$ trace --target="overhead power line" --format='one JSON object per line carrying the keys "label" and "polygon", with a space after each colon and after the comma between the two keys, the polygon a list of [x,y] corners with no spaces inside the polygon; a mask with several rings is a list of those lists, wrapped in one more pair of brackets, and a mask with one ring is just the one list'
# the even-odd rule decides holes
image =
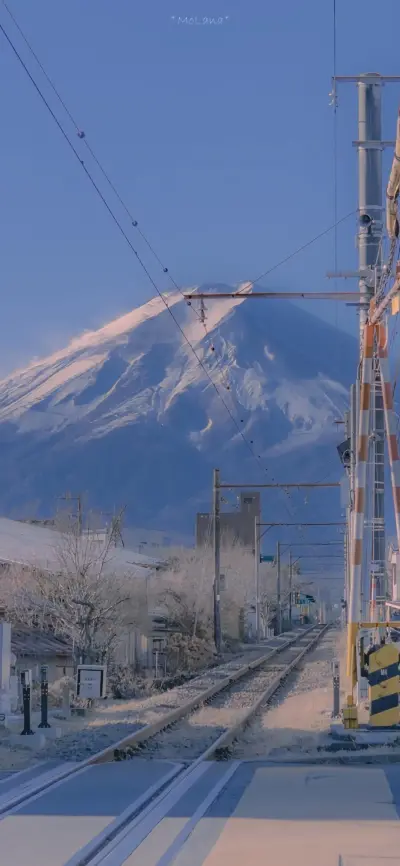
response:
{"label": "overhead power line", "polygon": [[[2,24],[0,22],[0,29],[9,45],[62,135],[68,146],[82,168],[91,184],[131,251],[135,256],[139,264],[173,320],[181,335],[193,354],[225,408],[240,437],[253,457],[260,464],[261,457],[257,455],[252,446],[245,436],[231,410],[218,388],[203,361],[184,331],[169,305],[165,297],[158,287],[149,271],[127,234],[121,223],[96,182],[62,124],[59,120],[32,74],[26,65],[18,50]],[[264,471],[269,472],[267,468],[263,467]]]}
{"label": "overhead power line", "polygon": [[[167,274],[171,282],[186,301],[183,291],[161,259],[139,225],[138,220],[133,217],[132,213],[120,194],[87,140],[85,132],[81,128],[46,70],[37,54],[5,0],[2,0],[3,5],[28,49],[38,65],[47,82],[64,110],[75,129],[77,136],[85,146],[127,215],[132,225],[142,238],[162,269],[163,273]],[[209,342],[209,348],[214,353],[214,357],[221,372],[222,380],[222,386],[230,392],[230,385],[225,383],[224,379],[226,370],[223,366],[223,361],[216,355],[214,342],[208,332],[205,321],[204,310],[198,313],[195,307],[189,301],[188,305],[203,325],[206,337]],[[262,459],[260,455],[257,456],[251,447],[251,454],[258,460]],[[245,434],[239,429],[242,439],[247,441]],[[230,413],[231,411],[223,399],[226,410]],[[235,426],[238,427],[236,419],[234,419]],[[260,467],[267,472],[270,470]],[[253,446],[251,440],[248,445]],[[135,250],[136,257],[139,258]],[[8,36],[8,41],[11,42]]]}
{"label": "overhead power line", "polygon": [[[164,296],[158,288],[149,271],[131,242],[122,225],[109,204],[85,163],[49,104],[4,27],[0,25],[1,30],[7,41],[73,153],[78,160],[99,197],[142,268],[144,272],[167,309],[185,341],[222,402],[231,420],[253,457],[259,464],[262,458],[254,450],[252,441],[247,439],[228,405],[195,348],[186,335],[167,302]],[[114,184],[87,140],[85,133],[78,124],[69,108],[51,79],[15,17],[7,5],[6,0],[2,0],[3,5],[24,42],[38,65],[48,84],[59,101],[75,129],[77,136],[85,146],[128,217],[132,225],[142,238],[162,269],[179,293],[184,297],[184,293],[142,230]],[[330,228],[321,233],[263,274],[269,273],[310,245],[332,229]],[[198,314],[192,305],[192,310],[204,325],[205,335],[211,339],[204,322],[204,316]],[[219,357],[214,355],[223,375],[225,371],[221,366]],[[215,346],[211,344],[210,348],[215,353]],[[229,392],[231,386],[223,384]],[[285,490],[285,494],[291,499],[289,492]],[[269,472],[266,468],[261,466],[264,471]],[[347,214],[340,222],[347,218]]]}
{"label": "overhead power line", "polygon": [[[337,227],[351,216],[355,215],[358,212],[354,209],[342,217],[299,247],[275,264],[252,280],[247,281],[248,284],[254,284],[263,278],[267,276],[292,259],[297,255],[337,228]],[[239,295],[245,290],[246,286],[238,293]]]}

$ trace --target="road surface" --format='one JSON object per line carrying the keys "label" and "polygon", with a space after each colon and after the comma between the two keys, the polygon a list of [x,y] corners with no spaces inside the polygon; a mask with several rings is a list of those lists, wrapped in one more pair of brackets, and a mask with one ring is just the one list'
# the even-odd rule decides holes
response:
{"label": "road surface", "polygon": [[[117,831],[121,814],[138,804],[150,787],[157,789],[161,780],[182,769],[177,763],[138,759],[130,761],[93,766],[31,799],[0,819],[0,866],[80,866],[83,862],[98,866],[224,866],[321,866],[388,866],[399,863],[400,813],[400,765],[370,766],[330,766],[275,764],[264,761],[235,761],[203,763],[191,774],[179,776],[108,844],[105,838],[113,821]],[[11,796],[25,781],[24,776],[3,778],[0,784],[0,796]],[[42,765],[37,772],[38,778],[47,768]]]}

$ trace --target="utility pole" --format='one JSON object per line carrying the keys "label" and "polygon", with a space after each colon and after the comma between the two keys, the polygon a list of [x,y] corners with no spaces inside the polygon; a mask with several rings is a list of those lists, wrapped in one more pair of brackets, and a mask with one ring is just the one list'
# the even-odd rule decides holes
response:
{"label": "utility pole", "polygon": [[255,602],[256,624],[256,635],[257,643],[260,643],[260,589],[259,580],[260,550],[260,538],[258,520],[256,515],[255,520]]}
{"label": "utility pole", "polygon": [[[336,106],[336,86],[338,82],[356,83],[358,88],[358,140],[352,143],[358,148],[359,227],[357,240],[359,263],[359,269],[355,272],[346,272],[327,275],[333,277],[358,277],[360,294],[360,351],[371,298],[378,292],[383,272],[382,261],[383,227],[382,152],[385,147],[395,147],[395,141],[382,141],[382,89],[384,82],[400,82],[400,76],[382,76],[376,73],[369,73],[355,76],[335,76],[333,84],[334,102]],[[383,400],[377,361],[375,361],[371,386],[372,434],[370,442],[373,471],[372,538],[371,570],[365,577],[368,583],[363,594],[368,608],[361,613],[361,600],[358,587],[349,587],[349,597],[347,601],[352,610],[351,621],[358,622],[362,616],[368,616],[371,585],[376,581],[378,598],[383,605],[386,594],[386,580],[384,506],[384,421]],[[360,406],[354,415],[354,400],[359,398],[360,389],[359,372],[357,384],[351,396],[351,427],[352,451],[354,456],[357,433],[356,424]],[[350,530],[347,549],[352,561],[362,553],[353,546],[352,530]],[[353,512],[352,524],[356,520],[359,504],[354,499],[349,506]],[[352,467],[352,485],[354,493],[354,467]]]}
{"label": "utility pole", "polygon": [[62,500],[67,501],[77,501],[77,515],[78,532],[80,536],[82,534],[83,526],[83,517],[82,498],[81,493],[74,497],[69,491],[63,496],[58,498]]}
{"label": "utility pole", "polygon": [[281,573],[280,550],[280,543],[278,540],[277,545],[276,555],[277,575],[276,585],[277,591],[277,634],[280,635],[282,631],[282,622],[281,599]]}
{"label": "utility pole", "polygon": [[83,534],[82,533],[83,524],[82,511],[82,501],[80,493],[77,497],[78,511],[78,527],[79,535]]}
{"label": "utility pole", "polygon": [[[358,154],[359,180],[359,226],[358,243],[360,279],[360,291],[367,295],[369,302],[377,290],[382,271],[383,208],[382,191],[382,82],[363,76],[358,80],[358,133],[359,137]],[[372,454],[373,474],[372,551],[371,574],[365,574],[368,583],[364,597],[368,605],[362,612],[362,617],[369,618],[370,581],[377,580],[377,597],[385,600],[386,592],[385,582],[386,562],[384,511],[384,496],[385,474],[384,470],[385,446],[383,399],[378,365],[375,358],[372,388]],[[362,340],[368,312],[365,308],[360,310],[360,337]]]}
{"label": "utility pole", "polygon": [[221,540],[220,523],[220,476],[219,469],[214,469],[213,478],[213,539],[214,561],[214,623],[215,641],[217,653],[221,653],[221,618],[220,595],[220,544]]}
{"label": "utility pole", "polygon": [[[242,484],[221,482],[219,469],[214,469],[213,478],[213,508],[212,517],[214,564],[214,630],[217,652],[221,651],[221,615],[220,592],[220,559],[221,537],[221,490],[226,489],[230,490],[238,488],[272,489],[299,488],[328,488],[335,489],[341,486],[338,482],[314,482],[276,483]],[[258,619],[258,636],[260,631],[259,586],[259,553],[260,545],[259,526],[267,526],[308,526],[342,526],[343,522],[309,523],[273,523],[266,524],[255,520],[255,571],[256,593],[256,621]],[[282,629],[282,623],[280,581],[280,561],[279,561],[277,578],[278,596],[278,629],[280,634]]]}
{"label": "utility pole", "polygon": [[292,552],[290,549],[289,554],[289,624],[290,630],[292,627]]}

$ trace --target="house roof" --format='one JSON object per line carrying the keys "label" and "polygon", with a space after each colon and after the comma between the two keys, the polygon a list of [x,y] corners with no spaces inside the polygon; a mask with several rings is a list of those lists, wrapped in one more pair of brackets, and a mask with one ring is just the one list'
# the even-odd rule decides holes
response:
{"label": "house roof", "polygon": [[[0,517],[0,562],[40,568],[47,571],[60,570],[60,560],[57,548],[62,544],[63,534],[57,530]],[[162,563],[157,560],[135,552],[126,548],[114,548],[110,551],[104,571],[109,574],[126,575],[136,577],[145,576],[152,569],[159,567]]]}
{"label": "house roof", "polygon": [[29,628],[18,624],[16,627],[12,626],[11,633],[11,644],[12,652],[18,657],[56,656],[69,657],[72,655],[72,647],[65,641],[50,634],[34,628]]}

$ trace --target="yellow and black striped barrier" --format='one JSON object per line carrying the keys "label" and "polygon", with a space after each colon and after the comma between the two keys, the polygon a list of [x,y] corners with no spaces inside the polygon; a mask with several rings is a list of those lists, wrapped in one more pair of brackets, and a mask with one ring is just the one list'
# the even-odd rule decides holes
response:
{"label": "yellow and black striped barrier", "polygon": [[368,651],[366,659],[369,688],[370,711],[369,724],[374,727],[390,727],[399,725],[399,690],[400,686],[399,667],[399,650],[394,642],[373,647]]}

